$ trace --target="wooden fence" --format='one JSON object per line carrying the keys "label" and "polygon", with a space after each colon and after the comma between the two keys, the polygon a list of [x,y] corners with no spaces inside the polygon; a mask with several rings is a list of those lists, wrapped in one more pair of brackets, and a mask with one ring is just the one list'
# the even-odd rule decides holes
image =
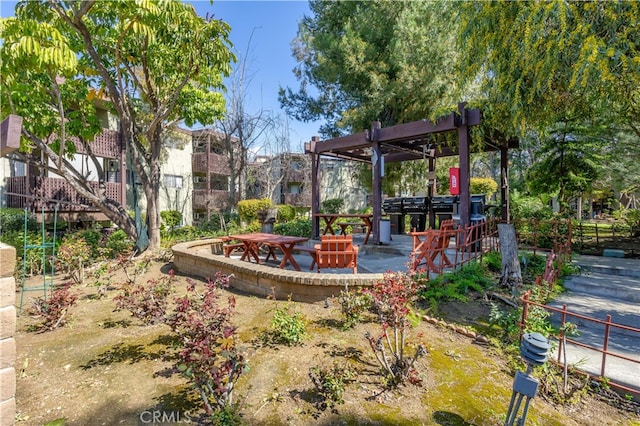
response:
{"label": "wooden fence", "polygon": [[615,222],[611,223],[586,222],[581,221],[574,224],[574,228],[573,243],[576,249],[585,254],[601,254],[605,248],[624,250],[626,255],[633,257],[640,255],[640,237],[637,230],[625,224]]}

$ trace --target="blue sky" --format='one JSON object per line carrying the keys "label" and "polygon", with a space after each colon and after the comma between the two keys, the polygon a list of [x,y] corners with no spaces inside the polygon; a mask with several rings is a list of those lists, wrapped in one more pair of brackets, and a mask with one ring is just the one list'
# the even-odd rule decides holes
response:
{"label": "blue sky", "polygon": [[[199,15],[204,17],[207,13],[230,24],[231,28],[230,38],[234,46],[234,51],[241,56],[247,58],[249,74],[253,76],[248,90],[247,109],[249,113],[263,109],[286,116],[278,104],[277,95],[279,86],[297,89],[299,85],[292,72],[295,62],[291,54],[290,43],[296,35],[298,23],[304,15],[310,13],[307,1],[240,1],[219,0],[212,3],[208,1],[192,1]],[[302,144],[310,140],[312,136],[317,135],[321,123],[303,123],[289,118],[291,149],[295,151],[302,151]],[[0,7],[2,17],[12,16],[16,2],[1,0]],[[253,36],[249,46],[252,30]]]}

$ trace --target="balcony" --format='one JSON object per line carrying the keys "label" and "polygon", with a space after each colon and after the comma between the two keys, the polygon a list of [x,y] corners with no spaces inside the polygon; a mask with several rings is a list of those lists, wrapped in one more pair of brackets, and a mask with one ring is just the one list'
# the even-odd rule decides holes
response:
{"label": "balcony", "polygon": [[[64,178],[47,178],[21,176],[6,178],[6,188],[8,193],[25,195],[7,195],[7,206],[14,208],[26,208],[34,212],[40,211],[44,206],[45,211],[53,210],[54,203],[50,200],[63,201],[59,207],[59,211],[90,212],[100,211],[86,199],[78,194]],[[106,189],[107,197],[118,202],[122,199],[121,184],[106,182]],[[88,182],[92,188],[97,191],[99,182]]]}
{"label": "balcony", "polygon": [[211,153],[192,153],[192,172],[195,173],[208,173],[207,172],[224,175],[229,175],[229,170],[228,161],[226,157],[222,155]]}
{"label": "balcony", "polygon": [[307,207],[311,206],[311,193],[299,193],[295,194],[289,193],[284,194],[284,203],[290,205],[298,207]]}
{"label": "balcony", "polygon": [[224,210],[228,203],[229,193],[228,191],[218,190],[212,190],[208,192],[206,189],[193,189],[192,206],[193,210]]}

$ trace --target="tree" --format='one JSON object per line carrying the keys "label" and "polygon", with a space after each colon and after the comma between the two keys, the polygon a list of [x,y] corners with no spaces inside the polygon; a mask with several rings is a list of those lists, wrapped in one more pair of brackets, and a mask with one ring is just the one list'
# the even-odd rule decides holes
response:
{"label": "tree", "polygon": [[[89,142],[101,131],[94,103],[103,100],[119,117],[121,134],[147,201],[147,211],[149,250],[158,249],[160,241],[160,221],[158,205],[160,189],[160,159],[163,137],[167,130],[182,120],[188,126],[198,122],[206,125],[221,116],[224,110],[224,98],[214,90],[223,88],[222,78],[229,73],[233,55],[229,49],[229,26],[221,20],[207,19],[197,16],[192,6],[175,1],[157,2],[58,2],[41,0],[18,3],[16,17],[2,20],[3,43],[0,52],[2,59],[2,109],[25,117],[21,160],[32,162],[65,178],[75,190],[97,207],[134,239],[141,233],[122,205],[106,197],[105,190],[94,190],[68,159],[76,152],[72,137],[78,138],[98,170],[100,182],[104,182],[104,172]],[[43,153],[44,163],[27,154],[35,149]],[[53,143],[47,143],[49,135],[57,135]]]}
{"label": "tree", "polygon": [[600,165],[605,157],[604,148],[612,136],[607,137],[607,130],[593,125],[587,126],[573,125],[569,123],[565,123],[560,127],[551,131],[549,139],[537,154],[537,160],[528,171],[527,176],[528,185],[534,194],[546,193],[551,194],[557,194],[563,211],[567,209],[569,199],[573,197],[581,197],[583,192],[589,192],[600,171]]}
{"label": "tree", "polygon": [[640,66],[639,61],[640,33],[634,29],[639,25],[640,7],[637,2],[569,2],[557,0],[546,2],[460,2],[461,16],[459,31],[460,61],[460,77],[467,82],[480,81],[488,118],[494,127],[504,130],[507,125],[523,134],[532,129],[543,131],[560,123],[580,119],[587,120],[598,116],[627,125],[640,137]]}
{"label": "tree", "polygon": [[[304,18],[299,25],[298,35],[293,44],[292,51],[299,65],[293,70],[300,83],[299,91],[281,88],[279,94],[280,101],[287,114],[301,121],[325,118],[329,123],[321,128],[321,135],[328,137],[337,136],[343,132],[361,131],[370,127],[371,121],[380,120],[384,126],[430,117],[438,109],[455,103],[457,85],[451,71],[455,64],[454,41],[454,5],[447,2],[329,2],[312,0],[309,5],[314,16]],[[317,88],[318,95],[314,96],[312,87]]]}
{"label": "tree", "polygon": [[[298,34],[292,45],[293,54],[298,63],[293,72],[300,82],[299,90],[280,88],[279,100],[288,115],[302,121],[325,119],[327,123],[319,130],[324,137],[333,137],[370,128],[372,121],[379,121],[385,126],[427,118],[437,118],[458,103],[460,87],[455,80],[455,4],[446,1],[426,2],[328,2],[311,0],[310,6],[313,16],[304,18],[299,25]],[[386,166],[383,191],[389,194],[405,192],[414,193],[424,189],[426,167],[418,161]],[[371,185],[366,177],[363,186]],[[447,136],[438,135],[434,138],[442,138]]]}
{"label": "tree", "polygon": [[[524,168],[519,176],[532,179],[528,188],[536,192],[547,191],[558,193],[565,206],[568,197],[589,190],[596,177],[610,174],[602,154],[617,143],[612,134],[612,129],[640,136],[640,33],[634,29],[639,25],[639,4],[635,2],[585,2],[556,0],[545,2],[462,2],[459,32],[460,60],[459,76],[467,82],[480,82],[482,97],[477,100],[482,103],[487,123],[507,134],[520,134],[523,138],[523,151],[517,160]],[[627,169],[622,174],[637,175],[636,168],[617,163]],[[640,156],[640,145],[636,143],[630,154]],[[524,170],[533,165],[525,176]]]}
{"label": "tree", "polygon": [[[254,148],[256,144],[274,125],[274,121],[271,115],[270,111],[260,108],[254,113],[247,111],[248,89],[251,83],[252,77],[248,70],[247,55],[246,53],[232,74],[230,85],[230,92],[227,98],[227,113],[219,120],[214,123],[214,127],[222,136],[222,141],[224,149],[227,154],[230,174],[230,185],[228,206],[232,207],[237,204],[236,182],[241,192],[242,199],[244,197],[242,192],[246,190],[248,153]],[[247,53],[251,42],[250,38],[247,48]]]}

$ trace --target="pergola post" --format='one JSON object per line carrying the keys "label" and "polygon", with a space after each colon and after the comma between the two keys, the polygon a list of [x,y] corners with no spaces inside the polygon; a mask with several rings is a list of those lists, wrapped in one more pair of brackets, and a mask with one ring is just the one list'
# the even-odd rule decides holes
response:
{"label": "pergola post", "polygon": [[319,159],[320,155],[316,151],[316,144],[319,140],[319,136],[313,136],[311,142],[305,144],[305,153],[311,154],[311,188],[312,196],[311,198],[312,202],[311,206],[312,220],[312,234],[315,239],[318,239],[320,234],[319,218],[315,217],[314,215],[320,212],[320,191],[319,166],[320,162]]}
{"label": "pergola post", "polygon": [[[428,152],[428,190],[427,194],[430,200],[432,200],[433,196],[437,195],[436,178],[436,153],[434,148],[429,147]],[[429,217],[429,227],[435,230],[436,222],[436,217],[435,213],[433,209],[433,204],[429,203],[428,213]]]}
{"label": "pergola post", "polygon": [[372,202],[373,206],[372,232],[373,244],[380,244],[379,226],[380,228],[381,210],[382,179],[384,172],[384,163],[378,138],[381,125],[379,121],[372,122],[370,137],[372,151],[371,158],[372,170],[373,174],[372,185],[373,198]]}
{"label": "pergola post", "polygon": [[467,111],[463,102],[458,105],[460,120],[458,127],[459,157],[460,174],[459,179],[460,186],[459,205],[460,225],[465,226],[470,225],[470,150],[471,138],[468,123]]}

